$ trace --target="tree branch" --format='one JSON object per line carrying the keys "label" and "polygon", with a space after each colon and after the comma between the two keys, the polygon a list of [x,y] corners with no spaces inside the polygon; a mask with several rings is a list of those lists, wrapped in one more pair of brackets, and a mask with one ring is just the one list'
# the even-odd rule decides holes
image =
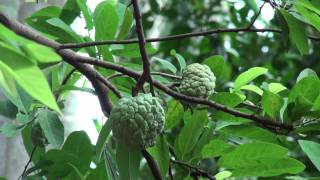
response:
{"label": "tree branch", "polygon": [[180,161],[176,160],[170,159],[170,163],[171,161],[172,163],[187,167],[188,168],[192,171],[191,176],[194,175],[192,176],[200,177],[198,176],[202,177],[210,179],[208,180],[213,180],[217,179],[215,177],[211,175],[212,174],[199,168],[191,165],[185,162]]}
{"label": "tree branch", "polygon": [[247,28],[250,29],[252,28],[255,22],[261,13],[262,10],[264,6],[267,2],[265,0],[262,5],[262,7],[261,5],[257,14],[256,14],[251,22]]}
{"label": "tree branch", "polygon": [[137,0],[131,0],[131,2],[133,6],[134,16],[136,24],[136,31],[138,36],[139,46],[141,56],[143,63],[143,71],[142,76],[141,76],[136,84],[137,85],[133,88],[132,95],[135,96],[137,95],[140,89],[142,89],[143,86],[146,81],[149,80],[150,86],[150,90],[153,95],[155,95],[153,86],[153,82],[152,78],[150,74],[150,64],[148,55],[145,47],[146,41],[144,35],[144,31],[142,23],[141,15],[138,2]]}
{"label": "tree branch", "polygon": [[152,156],[146,151],[148,150],[142,150],[142,153],[148,164],[151,170],[153,175],[156,180],[161,180],[163,179],[161,175],[160,170]]}
{"label": "tree branch", "polygon": [[[206,99],[188,96],[177,92],[173,90],[161,83],[155,80],[153,82],[155,86],[156,87],[160,89],[169,95],[177,99],[187,101],[193,103],[199,104],[206,105],[215,109],[220,110],[238,117],[249,119],[261,124],[266,125],[278,127],[282,129],[285,129],[290,131],[294,129],[292,125],[283,124],[273,120],[263,117],[258,116],[254,114],[250,114],[244,113],[215,102]],[[93,58],[87,57],[78,56],[78,62],[87,63],[93,65],[100,66],[105,68],[114,70],[122,73],[134,78],[139,78],[141,75],[141,73],[132,70],[122,66],[105,61],[97,61]]]}
{"label": "tree branch", "polygon": [[[248,26],[243,28],[219,29],[212,29],[207,31],[195,32],[187,33],[183,34],[173,35],[165,37],[153,38],[149,38],[145,39],[147,43],[148,42],[159,42],[175,40],[188,38],[193,37],[206,36],[215,34],[226,33],[237,33],[244,32],[248,33],[267,32],[271,32],[281,34],[282,32],[281,30],[277,29],[266,28],[264,29],[253,29],[255,28],[248,29]],[[92,42],[76,43],[67,43],[60,46],[59,49],[67,49],[80,48],[92,46],[97,46],[115,44],[134,44],[140,42],[136,39],[130,39],[126,40],[114,40],[96,41]],[[315,36],[311,35],[308,35],[308,38],[315,41],[319,41],[320,37]]]}
{"label": "tree branch", "polygon": [[37,148],[37,146],[35,145],[32,150],[30,156],[30,157],[27,163],[24,168],[23,172],[22,173],[19,177],[18,180],[20,179],[24,179],[26,174],[27,169],[31,162],[34,154]]}
{"label": "tree branch", "polygon": [[62,57],[64,61],[68,63],[88,78],[91,83],[95,89],[103,112],[107,115],[109,114],[112,108],[112,104],[109,99],[107,95],[109,90],[106,86],[96,79],[97,77],[102,78],[104,77],[94,69],[87,65],[77,62],[78,55],[74,52],[70,50],[58,50],[61,45],[60,43],[51,40],[41,35],[37,32],[30,28],[15,20],[10,18],[1,12],[0,13],[0,22],[5,26],[10,29],[17,34],[46,46],[55,49],[58,54]]}

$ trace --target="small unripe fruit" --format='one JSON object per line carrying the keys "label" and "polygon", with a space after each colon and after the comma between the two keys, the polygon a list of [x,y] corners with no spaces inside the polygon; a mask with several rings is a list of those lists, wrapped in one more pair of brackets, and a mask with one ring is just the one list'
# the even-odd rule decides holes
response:
{"label": "small unripe fruit", "polygon": [[124,98],[120,99],[118,103],[112,110],[109,118],[112,122],[112,129],[114,137],[121,143],[131,148],[140,149],[144,149],[153,146],[155,142],[157,137],[161,132],[164,126],[165,114],[163,108],[158,99],[158,98],[151,96],[151,94],[142,94],[135,97]]}
{"label": "small unripe fruit", "polygon": [[183,70],[182,80],[178,90],[183,94],[190,96],[202,98],[208,98],[210,95],[214,93],[215,84],[216,78],[214,74],[211,70],[207,65],[202,65],[198,63],[194,63],[189,65],[188,65],[184,71]]}

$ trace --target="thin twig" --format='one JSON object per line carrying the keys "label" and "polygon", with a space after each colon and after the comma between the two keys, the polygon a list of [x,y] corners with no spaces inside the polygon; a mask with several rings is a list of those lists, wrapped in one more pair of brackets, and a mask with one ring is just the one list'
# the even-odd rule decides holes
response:
{"label": "thin twig", "polygon": [[[243,28],[213,29],[206,31],[194,32],[182,34],[168,36],[166,37],[152,38],[148,38],[147,37],[146,42],[159,42],[175,40],[183,39],[193,37],[205,36],[222,33],[237,33],[244,32],[248,33],[265,32],[270,32],[282,34],[282,31],[278,29],[264,28],[266,29],[255,29],[253,28],[249,29],[246,27]],[[130,39],[126,40],[114,40],[96,41],[92,42],[76,43],[67,43],[60,46],[59,49],[70,49],[88,47],[93,46],[97,46],[115,44],[135,44],[139,42],[137,39]],[[308,38],[312,40],[319,41],[320,37],[315,36],[311,35],[308,35]]]}
{"label": "thin twig", "polygon": [[19,177],[18,180],[21,179],[23,180],[28,167],[30,164],[32,160],[34,154],[37,148],[37,145],[35,145],[32,150],[30,156],[29,160],[28,161],[24,168],[23,172],[22,173]]}
{"label": "thin twig", "polygon": [[169,172],[168,172],[170,180],[174,180],[174,178],[172,170],[172,166],[170,162],[169,163]]}
{"label": "thin twig", "polygon": [[141,15],[139,7],[138,0],[133,0],[131,1],[133,8],[135,21],[136,23],[136,31],[138,36],[139,46],[141,56],[143,63],[143,71],[142,75],[137,82],[135,87],[133,88],[132,95],[135,96],[137,95],[140,89],[142,89],[143,86],[146,81],[149,80],[150,86],[150,90],[153,96],[155,95],[154,89],[153,86],[153,82],[152,78],[150,74],[150,64],[148,55],[146,49],[145,44],[146,46],[146,41],[144,35],[144,30],[143,28]]}
{"label": "thin twig", "polygon": [[65,85],[71,77],[72,75],[77,69],[73,68],[66,76],[63,80],[61,84],[61,86]]}
{"label": "thin twig", "polygon": [[247,28],[250,29],[252,28],[255,22],[261,13],[262,10],[264,6],[267,2],[265,0],[262,5],[260,7],[258,12],[254,17],[250,24],[249,24]]}
{"label": "thin twig", "polygon": [[178,76],[171,74],[160,72],[152,72],[149,74],[153,75],[157,75],[170,78],[175,79],[181,80],[183,78],[180,76]]}
{"label": "thin twig", "polygon": [[122,98],[122,95],[120,91],[112,84],[105,78],[104,78],[101,76],[97,76],[97,79],[100,81],[110,89],[118,98]]}
{"label": "thin twig", "polygon": [[171,161],[172,163],[187,167],[187,168],[191,170],[192,172],[191,174],[197,177],[202,176],[200,177],[208,178],[210,180],[215,180],[215,177],[211,175],[212,174],[199,168],[191,165],[185,162],[180,161],[176,160],[170,159],[170,163]]}
{"label": "thin twig", "polygon": [[163,179],[161,175],[160,170],[154,159],[147,151],[148,150],[142,150],[142,153],[148,164],[153,175],[156,180],[161,180]]}

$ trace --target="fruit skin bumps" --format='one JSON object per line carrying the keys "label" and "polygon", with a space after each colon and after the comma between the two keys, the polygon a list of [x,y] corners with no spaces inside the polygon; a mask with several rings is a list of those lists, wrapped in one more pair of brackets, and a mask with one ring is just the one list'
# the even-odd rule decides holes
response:
{"label": "fruit skin bumps", "polygon": [[189,65],[188,65],[184,71],[183,70],[182,80],[178,90],[181,93],[190,96],[202,98],[208,98],[214,91],[216,78],[212,71],[211,70],[207,65],[202,65],[198,63],[194,63]]}
{"label": "fruit skin bumps", "polygon": [[109,118],[112,122],[112,129],[114,137],[121,143],[125,145],[130,148],[139,149],[144,149],[150,147],[154,145],[157,137],[162,131],[164,126],[165,114],[164,110],[157,97],[154,97],[150,94],[141,94],[135,97],[124,98],[120,99],[118,103],[112,110]]}

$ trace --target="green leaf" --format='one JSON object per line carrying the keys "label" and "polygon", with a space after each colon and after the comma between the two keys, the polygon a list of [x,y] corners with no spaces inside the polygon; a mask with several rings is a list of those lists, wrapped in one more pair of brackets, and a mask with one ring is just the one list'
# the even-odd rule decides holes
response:
{"label": "green leaf", "polygon": [[164,68],[170,71],[175,74],[176,72],[177,74],[177,69],[172,63],[167,60],[156,57],[152,58],[157,62],[159,62],[162,66]]}
{"label": "green leaf", "polygon": [[232,151],[235,147],[220,139],[214,139],[216,140],[211,140],[209,143],[204,146],[201,152],[202,156],[202,158],[212,158],[217,157],[223,155]]}
{"label": "green leaf", "polygon": [[179,101],[174,100],[170,100],[168,103],[168,106],[166,114],[165,127],[166,131],[167,129],[171,129],[177,125],[178,125],[183,116],[184,110],[183,106],[182,105]]}
{"label": "green leaf", "polygon": [[317,12],[315,13],[320,14],[320,2],[315,0],[301,0],[297,1],[294,1],[294,4],[302,5],[307,8],[311,10],[312,11]]}
{"label": "green leaf", "polygon": [[124,145],[120,143],[118,143],[117,146],[116,155],[116,159],[119,171],[120,177],[120,179],[130,180],[134,180],[138,179],[139,175],[139,167],[141,158],[141,154],[140,150],[131,150],[129,149]]}
{"label": "green leaf", "polygon": [[93,29],[94,24],[93,23],[93,19],[92,14],[89,8],[86,4],[87,3],[86,0],[76,0],[77,3],[81,10],[83,15],[86,22],[86,29],[90,30]]}
{"label": "green leaf", "polygon": [[302,5],[296,4],[294,6],[297,11],[302,15],[307,22],[313,26],[319,31],[320,31],[320,19],[319,14],[314,13],[314,12],[309,10]]}
{"label": "green leaf", "polygon": [[33,43],[29,43],[24,46],[28,56],[33,58],[37,60],[37,62],[42,63],[51,63],[60,62],[62,58],[56,53],[55,53],[53,49],[47,47],[39,44]]}
{"label": "green leaf", "polygon": [[218,79],[223,75],[225,68],[225,61],[223,56],[219,55],[216,55],[212,56],[206,59],[201,63],[204,64],[205,64],[209,66],[212,72],[213,72],[217,79]]}
{"label": "green leaf", "polygon": [[0,103],[0,114],[5,117],[11,118],[11,119],[15,118],[18,113],[18,109],[17,108],[11,101],[7,100],[1,100]]}
{"label": "green leaf", "polygon": [[225,180],[230,177],[232,176],[232,172],[228,171],[224,171],[217,173],[215,176],[216,180]]}
{"label": "green leaf", "polygon": [[1,60],[0,65],[0,69],[4,72],[11,75],[25,91],[27,91],[32,97],[56,111],[60,112],[59,108],[51,91],[47,81],[44,76],[40,69],[27,59],[26,57],[12,49],[6,45],[0,42],[0,52],[2,55],[0,59]]}
{"label": "green leaf", "polygon": [[222,104],[229,107],[235,107],[240,104],[240,103],[244,101],[239,97],[240,96],[234,93],[224,92],[220,92],[215,94],[211,96],[210,95],[210,100],[214,101],[214,102]]}
{"label": "green leaf", "polygon": [[179,54],[178,54],[173,48],[170,52],[171,55],[175,57],[178,62],[180,66],[180,72],[182,72],[182,70],[186,68],[187,64],[186,66],[186,62],[183,56]]}
{"label": "green leaf", "polygon": [[108,137],[111,131],[112,122],[109,118],[103,126],[99,134],[98,139],[96,145],[96,153],[98,160],[100,160],[102,153]]}
{"label": "green leaf", "polygon": [[59,17],[65,22],[65,23],[70,25],[80,14],[80,8],[77,3],[76,0],[67,0],[64,5],[61,12]]}
{"label": "green leaf", "polygon": [[250,85],[245,85],[240,88],[242,90],[246,90],[254,92],[259,95],[262,96],[263,92],[263,90],[259,88],[259,87],[255,85],[249,84]]}
{"label": "green leaf", "polygon": [[13,137],[17,135],[20,129],[18,125],[13,124],[9,123],[7,123],[3,125],[0,128],[0,133],[5,136],[8,137]]}
{"label": "green leaf", "polygon": [[160,169],[160,170],[162,177],[166,177],[166,175],[169,169],[170,160],[168,143],[167,142],[166,138],[164,136],[160,136],[157,141],[155,146],[148,149],[148,151],[153,157],[156,161]]}
{"label": "green leaf", "polygon": [[85,174],[89,169],[90,164],[93,153],[91,142],[87,134],[83,131],[75,131],[70,134],[67,138],[64,144],[62,149],[63,151],[71,154],[74,156],[79,157],[79,160],[76,162],[72,162],[72,164],[76,166],[82,174]]}
{"label": "green leaf", "polygon": [[285,19],[288,25],[289,29],[289,36],[291,41],[295,44],[302,55],[307,54],[308,54],[309,51],[308,42],[306,30],[302,23],[293,16],[290,14],[285,10],[280,10],[281,13]]}
{"label": "green leaf", "polygon": [[297,83],[301,80],[307,77],[311,76],[318,77],[317,73],[311,69],[309,68],[304,69],[303,72],[302,70],[298,76],[296,83],[297,81]]}
{"label": "green leaf", "polygon": [[298,140],[299,144],[302,149],[307,155],[309,158],[319,171],[320,171],[320,156],[319,158],[320,150],[320,144],[315,142],[304,140]]}
{"label": "green leaf", "polygon": [[242,124],[244,125],[239,125],[229,126],[222,128],[220,131],[230,136],[235,137],[245,138],[250,141],[261,141],[268,142],[276,144],[280,144],[279,143],[277,136],[269,131],[265,130],[265,129],[250,125],[248,125]]}
{"label": "green leaf", "polygon": [[295,102],[296,98],[299,97],[304,98],[310,102],[314,102],[317,97],[319,96],[320,92],[320,90],[316,88],[316,89],[313,87],[319,87],[320,85],[320,81],[317,77],[313,76],[309,76],[300,80],[293,88],[290,93],[288,97],[288,104],[291,102]]}
{"label": "green leaf", "polygon": [[240,90],[240,88],[253,80],[259,76],[260,76],[268,72],[268,69],[261,67],[254,67],[242,73],[237,77],[235,81],[234,88],[236,90]]}
{"label": "green leaf", "polygon": [[[72,152],[68,152],[61,150],[52,149],[47,152],[46,153],[42,158],[42,160],[45,160],[53,162],[51,166],[43,168],[45,169],[43,170],[47,171],[46,176],[48,179],[60,179],[69,175],[73,175],[74,173],[73,179],[79,179],[78,175],[76,175],[75,169],[76,168],[78,171],[77,163],[78,165],[81,160],[81,156],[74,155]],[[71,168],[74,166],[75,168]]]}
{"label": "green leaf", "polygon": [[177,138],[178,138],[178,147],[174,148],[178,148],[181,153],[182,156],[192,151],[198,140],[202,132],[205,125],[207,125],[208,121],[208,113],[205,109],[201,111],[194,111],[193,113],[187,112],[186,112],[184,116],[184,120],[185,124]]}
{"label": "green leaf", "polygon": [[[216,128],[217,130],[222,128],[226,126],[234,125],[238,125],[246,123],[251,122],[249,119],[241,118],[242,117],[237,117],[233,115],[226,113],[222,111],[218,111],[211,115],[212,119],[217,120],[218,120]],[[239,111],[251,114],[253,113],[247,110],[237,108]]]}
{"label": "green leaf", "polygon": [[104,162],[100,162],[102,163],[99,163],[95,169],[91,170],[90,174],[87,176],[86,180],[105,180],[107,176],[106,169]]}
{"label": "green leaf", "polygon": [[268,86],[268,90],[273,93],[276,94],[283,91],[287,89],[286,87],[279,83],[270,83]]}
{"label": "green leaf", "polygon": [[51,145],[52,143],[53,148],[59,148],[62,144],[64,140],[64,127],[59,118],[58,115],[51,111],[47,110],[44,110],[40,111],[38,116],[38,120],[43,131],[45,136],[49,142]]}
{"label": "green leaf", "polygon": [[287,149],[281,146],[269,143],[255,142],[254,143],[244,144],[240,146],[230,153],[224,155],[219,159],[218,164],[223,167],[229,169],[233,172],[233,176],[257,176],[266,177],[279,175],[289,173],[296,174],[304,170],[305,166],[300,162],[294,159],[287,157],[288,151]]}
{"label": "green leaf", "polygon": [[262,99],[261,102],[263,109],[270,117],[275,118],[279,116],[280,110],[283,104],[283,99],[278,95],[271,92],[267,90],[266,89],[263,93]]}
{"label": "green leaf", "polygon": [[[119,20],[117,12],[115,7],[112,2],[108,1],[104,1],[99,4],[96,8],[94,13],[95,21],[95,39],[96,41],[105,40],[111,40],[115,38]],[[111,61],[112,57],[109,50],[109,46],[107,45],[105,46],[99,46],[98,49],[99,53],[102,54],[104,59],[110,61]]]}
{"label": "green leaf", "polygon": [[[32,144],[31,131],[32,126],[33,125],[29,124],[21,131],[23,143],[26,151],[30,157],[32,151],[34,147],[33,142]],[[45,152],[45,148],[43,147],[37,147],[34,153],[32,160],[33,163],[35,163],[39,161],[41,159]]]}
{"label": "green leaf", "polygon": [[[126,44],[124,45],[115,45],[111,46],[111,53],[116,56],[122,57],[133,58],[140,58],[141,56],[139,46],[139,44]],[[146,46],[146,50],[149,55],[154,54],[156,51],[151,44],[152,43],[147,43]]]}
{"label": "green leaf", "polygon": [[79,36],[74,32],[70,26],[65,23],[61,19],[57,18],[52,18],[47,20],[46,21],[46,22],[54,27],[58,28],[68,35],[74,39],[74,41],[79,41],[81,40],[80,36]]}
{"label": "green leaf", "polygon": [[132,11],[128,8],[126,8],[123,21],[121,25],[120,30],[117,36],[117,39],[120,40],[125,38],[128,34],[129,33],[133,23],[133,15]]}

